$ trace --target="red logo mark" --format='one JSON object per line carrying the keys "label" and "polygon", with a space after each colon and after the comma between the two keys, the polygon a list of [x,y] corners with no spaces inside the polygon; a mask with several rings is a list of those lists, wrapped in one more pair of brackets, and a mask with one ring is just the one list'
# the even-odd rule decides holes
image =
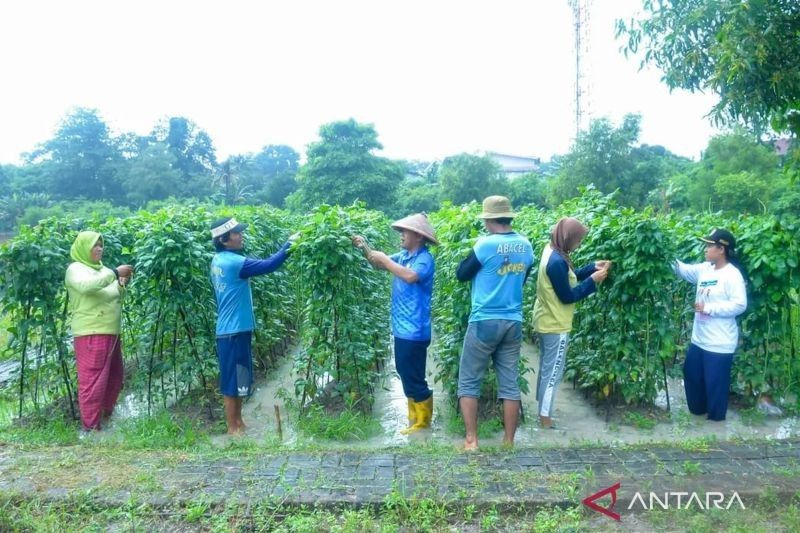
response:
{"label": "red logo mark", "polygon": [[[621,486],[621,482],[617,482],[617,483],[596,493],[589,496],[582,500],[582,503],[594,510],[610,517],[617,521],[621,519],[620,515],[612,510],[617,500],[617,492]],[[595,503],[595,501],[609,494],[611,494],[612,501],[609,507],[603,507]]]}

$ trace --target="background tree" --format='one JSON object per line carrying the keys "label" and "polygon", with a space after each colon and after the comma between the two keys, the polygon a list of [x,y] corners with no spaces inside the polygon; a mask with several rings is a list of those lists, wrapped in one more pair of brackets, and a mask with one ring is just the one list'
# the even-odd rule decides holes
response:
{"label": "background tree", "polygon": [[299,166],[300,154],[290,147],[285,145],[267,145],[258,154],[247,156],[247,160],[240,170],[241,183],[252,193],[251,202],[260,203],[266,202],[277,207],[283,207],[285,203],[285,198],[297,189],[296,176]]}
{"label": "background tree", "polygon": [[6,166],[0,165],[0,197],[3,196],[9,195],[11,192],[10,166]]}
{"label": "background tree", "polygon": [[413,160],[409,160],[401,162],[405,167],[405,177],[398,188],[396,205],[394,210],[387,213],[394,217],[400,217],[419,212],[431,213],[439,209],[441,205],[441,192],[438,181],[438,172],[441,165],[437,162],[432,162]]}
{"label": "background tree", "polygon": [[28,164],[41,164],[48,183],[48,192],[57,198],[118,199],[122,196],[121,185],[116,175],[116,168],[122,157],[109,133],[108,127],[99,116],[96,110],[90,109],[78,108],[63,120],[54,137],[28,156]]}
{"label": "background tree", "polygon": [[661,145],[642,145],[631,150],[631,157],[633,165],[630,171],[628,182],[632,188],[630,196],[642,199],[643,202],[668,210],[670,206],[670,200],[674,193],[670,186],[672,177],[687,172],[694,166],[694,162],[687,158],[675,155]]}
{"label": "background tree", "polygon": [[406,180],[400,186],[398,190],[396,208],[388,214],[399,217],[414,213],[422,212],[431,213],[439,209],[441,205],[441,192],[438,186],[427,184],[418,180]]}
{"label": "background tree", "polygon": [[[16,227],[20,220],[28,210],[32,210],[39,211],[52,205],[52,202],[48,195],[41,193],[18,192],[0,197],[0,231],[10,231]],[[34,222],[38,222],[38,218]]]}
{"label": "background tree", "polygon": [[686,171],[673,177],[670,181],[674,190],[673,207],[697,210],[722,210],[734,212],[762,212],[768,209],[773,198],[778,198],[788,191],[789,183],[779,170],[779,158],[771,148],[757,141],[752,135],[741,130],[736,132],[716,136],[712,138],[699,163]]}
{"label": "background tree", "polygon": [[663,71],[663,81],[671,88],[681,88],[693,91],[711,91],[719,96],[719,102],[711,111],[717,123],[728,124],[744,123],[759,134],[769,126],[777,132],[788,131],[797,136],[800,130],[800,3],[795,0],[668,0],[664,1],[644,0],[643,7],[647,18],[618,23],[617,35],[627,37],[626,54],[644,51],[642,65],[653,64]]}
{"label": "background tree", "polygon": [[463,153],[444,159],[439,170],[439,182],[443,200],[449,200],[456,204],[467,203],[474,200],[479,201],[489,195],[504,195],[508,193],[508,180],[502,173],[500,166],[488,156],[479,156]]}
{"label": "background tree", "polygon": [[383,148],[377,139],[377,134],[372,124],[362,124],[350,119],[323,125],[320,129],[320,140],[309,145],[307,153],[307,162],[299,171],[297,177],[299,188],[290,204],[294,207],[304,206],[309,207],[325,203],[344,205],[352,204],[356,200],[364,201],[370,208],[382,210],[392,209],[395,202],[395,192],[404,175],[403,165],[372,153]]}
{"label": "background tree", "polygon": [[629,114],[624,117],[621,125],[616,129],[609,120],[604,118],[592,120],[588,130],[580,132],[577,139],[570,152],[561,159],[561,165],[550,192],[552,205],[556,205],[579,194],[579,188],[592,184],[602,193],[607,194],[619,189],[618,201],[623,205],[640,206],[645,204],[648,192],[657,186],[659,176],[637,173],[634,155],[635,144],[639,137],[641,116],[633,114]]}
{"label": "background tree", "polygon": [[530,172],[509,180],[509,196],[514,207],[521,207],[527,205],[534,205],[542,208],[547,207],[547,196],[548,184],[545,177],[540,172]]}
{"label": "background tree", "polygon": [[181,172],[176,169],[176,158],[164,143],[154,142],[143,149],[136,157],[126,161],[121,174],[127,203],[140,207],[152,200],[159,200],[176,195],[183,190]]}
{"label": "background tree", "polygon": [[235,205],[245,203],[250,197],[249,187],[242,183],[241,174],[243,169],[248,163],[247,156],[237,155],[230,157],[220,165],[214,178],[214,184],[220,188],[220,193],[214,195],[221,197],[226,205]]}
{"label": "background tree", "polygon": [[152,136],[156,141],[164,143],[175,158],[174,168],[180,172],[183,186],[181,191],[177,191],[179,196],[188,196],[201,197],[211,193],[211,184],[217,164],[216,154],[210,136],[193,122],[183,117],[171,117],[156,126],[153,132]]}

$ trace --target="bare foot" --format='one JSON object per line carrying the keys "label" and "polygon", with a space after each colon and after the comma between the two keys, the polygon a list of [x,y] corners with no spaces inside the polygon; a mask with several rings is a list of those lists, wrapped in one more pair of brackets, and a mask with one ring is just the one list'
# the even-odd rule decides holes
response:
{"label": "bare foot", "polygon": [[230,428],[232,429],[228,429],[227,434],[228,436],[235,437],[242,437],[244,434],[244,432],[237,428]]}
{"label": "bare foot", "polygon": [[247,427],[243,421],[243,420],[239,419],[238,422],[237,428],[239,432],[244,433],[246,432],[247,428]]}
{"label": "bare foot", "polygon": [[478,442],[477,440],[473,441],[465,440],[463,448],[464,451],[477,451],[478,449]]}
{"label": "bare foot", "polygon": [[504,439],[502,444],[503,448],[509,449],[513,449],[514,448],[514,444],[513,440],[509,441],[509,440]]}
{"label": "bare foot", "polygon": [[540,416],[540,424],[542,428],[549,429],[552,425],[552,419],[549,417]]}

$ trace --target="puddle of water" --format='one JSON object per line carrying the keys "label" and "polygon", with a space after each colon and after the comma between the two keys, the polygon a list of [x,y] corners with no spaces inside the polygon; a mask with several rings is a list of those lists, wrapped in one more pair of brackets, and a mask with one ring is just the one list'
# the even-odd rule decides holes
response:
{"label": "puddle of water", "polygon": [[[709,422],[702,416],[691,415],[687,409],[682,379],[670,379],[668,383],[672,420],[657,422],[652,429],[641,429],[621,422],[626,411],[626,406],[614,407],[609,422],[605,421],[605,409],[593,406],[570,382],[563,382],[557,394],[554,415],[558,429],[545,430],[538,427],[537,404],[535,396],[536,374],[530,373],[530,394],[523,395],[523,407],[526,417],[516,435],[517,444],[523,446],[593,444],[629,444],[655,442],[674,442],[711,436],[719,440],[747,438],[783,439],[800,436],[800,425],[795,418],[767,417],[757,425],[747,425],[735,408],[729,408],[727,420],[723,422]],[[440,383],[434,383],[436,365],[429,351],[427,379],[434,392],[434,415],[431,429],[406,436],[399,433],[407,426],[407,402],[391,356],[387,361],[386,370],[376,388],[373,414],[380,422],[383,433],[365,441],[325,442],[325,446],[373,449],[411,445],[421,442],[458,446],[463,442],[463,435],[448,434],[445,423],[451,415],[451,408]],[[265,381],[257,384],[254,393],[243,406],[243,417],[248,426],[247,437],[256,440],[277,438],[275,404],[280,408],[284,444],[292,445],[305,438],[299,436],[282,400],[276,394],[281,388],[291,392],[294,386],[293,357],[299,347],[295,347]],[[533,368],[538,368],[538,351],[533,345],[525,343],[522,350]],[[491,437],[481,439],[481,445],[499,446],[502,442],[502,431]],[[666,393],[661,391],[655,401],[655,405],[666,411]],[[222,434],[211,439],[220,445],[226,445],[231,439]]]}
{"label": "puddle of water", "polygon": [[[10,385],[12,381],[18,378],[21,365],[18,354],[14,353],[14,359],[4,361],[0,361],[0,389]],[[26,351],[26,374],[35,370],[38,365],[53,357],[58,357],[58,355],[48,355],[48,352],[40,351],[40,346],[29,346]],[[71,339],[64,344],[71,344]]]}
{"label": "puddle of water", "polygon": [[19,375],[20,362],[15,360],[9,360],[0,362],[0,387],[4,387]]}
{"label": "puddle of water", "polygon": [[[146,397],[143,398],[133,392],[120,397],[114,409],[114,413],[113,418],[119,420],[134,418],[147,415],[148,411],[148,406]],[[152,406],[156,409],[160,408],[161,404],[156,400],[156,405]],[[173,404],[170,401],[169,405]]]}
{"label": "puddle of water", "polygon": [[[373,414],[381,423],[382,433],[364,441],[337,442],[333,441],[319,441],[333,448],[344,445],[350,448],[376,449],[406,445],[410,442],[425,442],[430,441],[459,443],[460,437],[447,435],[442,423],[449,415],[449,407],[439,400],[445,397],[441,385],[433,383],[436,369],[429,351],[427,370],[427,380],[434,392],[434,412],[431,430],[421,431],[411,435],[402,435],[399,431],[408,427],[407,414],[407,401],[395,368],[393,357],[387,359],[384,373],[376,387]],[[256,440],[266,439],[271,440],[278,437],[275,404],[279,407],[281,415],[282,436],[281,443],[292,446],[305,437],[299,436],[293,420],[289,416],[283,400],[278,397],[278,391],[283,389],[292,393],[294,387],[293,360],[300,347],[295,345],[275,370],[269,374],[264,382],[257,383],[253,394],[243,406],[243,418],[248,427],[245,437]],[[212,442],[220,446],[225,446],[233,440],[227,435],[212,436]]]}
{"label": "puddle of water", "polygon": [[[247,426],[246,437],[254,439],[268,439],[277,438],[279,433],[275,405],[279,408],[281,419],[282,443],[290,445],[297,442],[297,431],[290,419],[288,411],[283,400],[279,398],[278,391],[284,389],[293,395],[294,385],[293,367],[295,354],[299,351],[300,346],[293,346],[275,369],[269,372],[265,381],[254,384],[254,392],[245,402],[242,409],[242,418]],[[231,441],[231,437],[224,435],[212,436],[212,442],[222,446],[226,445]]]}
{"label": "puddle of water", "polygon": [[[683,384],[681,379],[669,379],[668,384],[672,421],[657,422],[652,429],[641,429],[619,422],[626,410],[624,406],[613,409],[610,423],[605,423],[605,409],[593,407],[569,382],[562,383],[556,398],[555,417],[559,430],[544,430],[537,427],[535,388],[535,377],[532,377],[531,393],[523,398],[523,403],[529,416],[517,434],[517,442],[530,445],[541,444],[568,444],[576,442],[631,443],[642,443],[658,441],[681,441],[714,435],[719,441],[737,438],[763,438],[783,439],[800,435],[796,420],[768,417],[756,425],[747,425],[740,415],[737,409],[729,407],[726,422],[710,422],[703,416],[695,416],[688,412]],[[534,346],[525,343],[523,350],[533,363],[534,368],[538,368],[538,352]],[[666,411],[666,393],[662,389],[655,400],[656,406]]]}
{"label": "puddle of water", "polygon": [[434,377],[438,370],[429,348],[426,366],[426,379],[429,387],[433,390],[434,410],[430,429],[419,431],[410,435],[404,435],[399,432],[408,427],[408,404],[396,369],[393,354],[386,360],[386,370],[376,391],[373,414],[381,423],[383,434],[372,438],[363,443],[364,447],[373,448],[393,447],[422,442],[436,442],[456,445],[462,438],[447,434],[445,427],[451,412],[448,402],[444,401],[445,395],[441,383],[434,383]]}

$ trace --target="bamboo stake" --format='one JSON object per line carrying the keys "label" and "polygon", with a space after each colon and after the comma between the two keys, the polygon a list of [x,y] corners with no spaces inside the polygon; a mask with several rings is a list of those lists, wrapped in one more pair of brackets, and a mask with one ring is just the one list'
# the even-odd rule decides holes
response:
{"label": "bamboo stake", "polygon": [[274,407],[277,423],[277,427],[279,438],[281,441],[282,439],[282,425],[279,406],[275,403]]}

